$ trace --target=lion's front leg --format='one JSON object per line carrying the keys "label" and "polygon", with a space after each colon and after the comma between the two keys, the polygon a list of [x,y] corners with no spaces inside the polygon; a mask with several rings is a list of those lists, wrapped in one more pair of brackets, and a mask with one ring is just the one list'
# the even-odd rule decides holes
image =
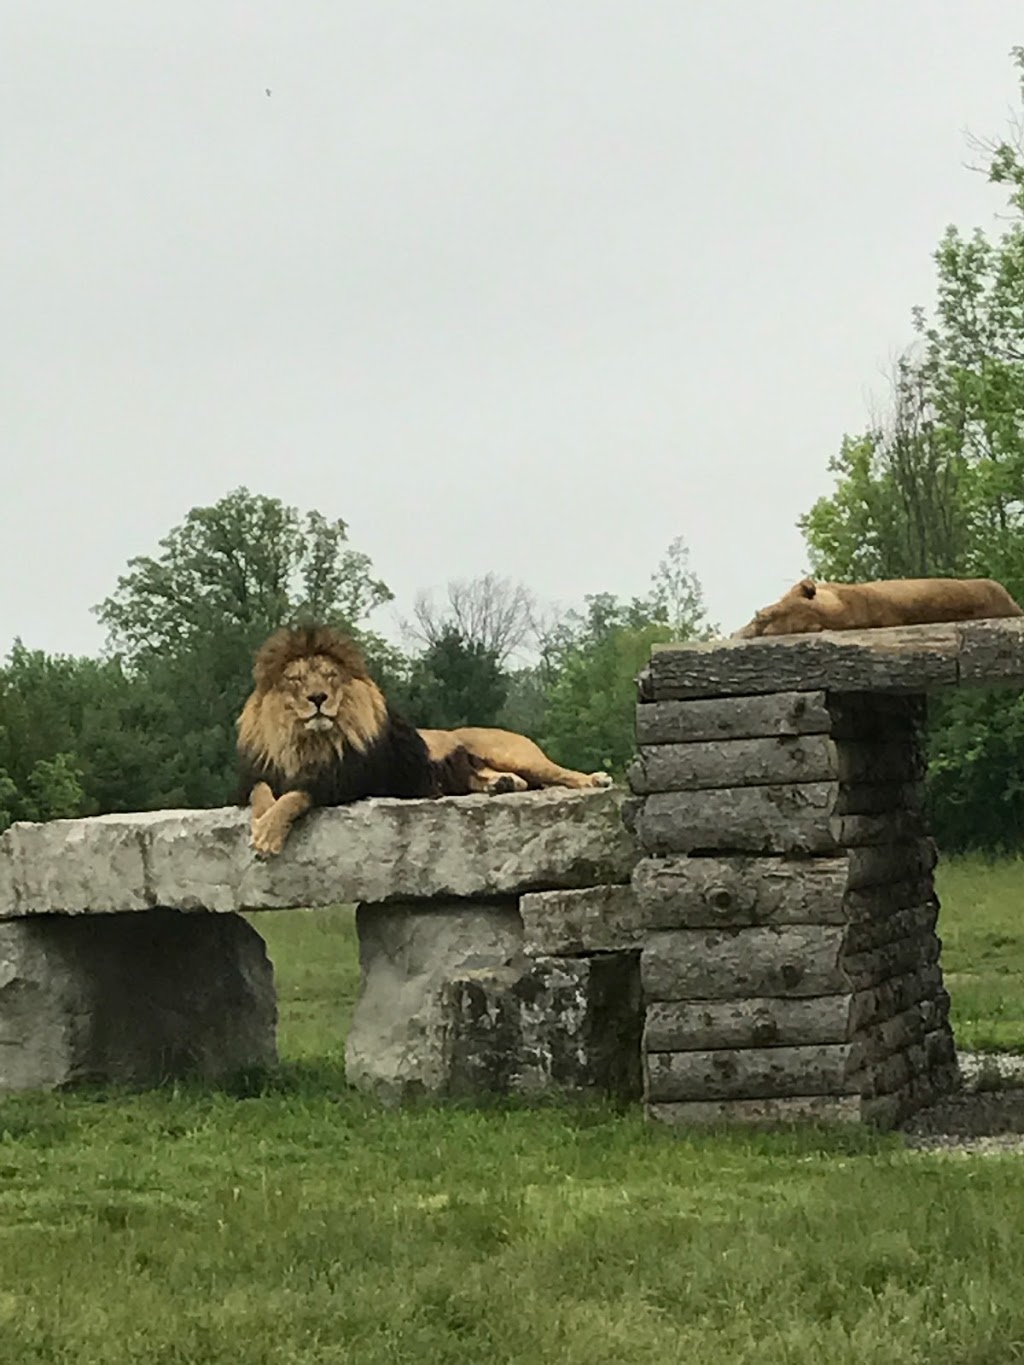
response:
{"label": "lion's front leg", "polygon": [[251,824],[254,829],[257,822],[275,804],[275,798],[272,790],[266,782],[258,782],[254,786],[250,795]]}
{"label": "lion's front leg", "polygon": [[257,815],[256,791],[254,790],[252,803],[253,813],[250,842],[253,849],[259,855],[270,856],[279,854],[282,850],[294,821],[307,811],[313,803],[305,791],[291,791],[274,800]]}

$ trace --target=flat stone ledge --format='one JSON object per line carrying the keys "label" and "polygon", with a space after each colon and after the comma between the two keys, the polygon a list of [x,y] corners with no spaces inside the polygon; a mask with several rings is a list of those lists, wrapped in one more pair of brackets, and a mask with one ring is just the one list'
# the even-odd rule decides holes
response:
{"label": "flat stone ledge", "polygon": [[312,812],[296,825],[281,856],[263,862],[248,847],[248,812],[234,808],[153,812],[15,825],[0,837],[0,920],[43,914],[109,913],[163,908],[224,912],[396,901],[502,897],[529,891],[627,883],[638,854],[620,816],[625,793],[615,789],[579,792],[551,789],[530,793],[421,800],[370,799],[343,807]]}
{"label": "flat stone ledge", "polygon": [[799,691],[923,693],[954,686],[1024,685],[1024,618],[1001,619],[747,639],[733,639],[691,644],[653,645],[651,661],[639,678],[641,700],[653,702]]}

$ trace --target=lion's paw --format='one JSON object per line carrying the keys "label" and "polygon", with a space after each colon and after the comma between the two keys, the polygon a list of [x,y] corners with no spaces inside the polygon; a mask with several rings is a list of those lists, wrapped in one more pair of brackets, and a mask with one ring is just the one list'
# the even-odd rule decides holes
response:
{"label": "lion's paw", "polygon": [[590,774],[590,783],[593,788],[607,788],[612,786],[614,781],[612,777],[606,772],[601,771]]}
{"label": "lion's paw", "polygon": [[489,781],[486,790],[489,795],[506,794],[526,790],[528,786],[525,780],[516,774],[508,773],[503,773]]}
{"label": "lion's paw", "polygon": [[282,851],[286,837],[287,831],[264,817],[253,823],[250,839],[250,845],[256,854],[261,857],[276,856]]}

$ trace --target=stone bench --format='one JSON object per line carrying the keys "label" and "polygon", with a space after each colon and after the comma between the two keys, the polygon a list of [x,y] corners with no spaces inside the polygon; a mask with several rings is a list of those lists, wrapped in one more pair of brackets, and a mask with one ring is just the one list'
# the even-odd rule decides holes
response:
{"label": "stone bench", "polygon": [[621,819],[622,793],[550,790],[497,797],[475,796],[429,801],[368,800],[343,808],[313,812],[297,826],[280,858],[260,862],[248,847],[248,813],[240,810],[170,811],[15,825],[0,837],[0,1089],[40,1088],[87,1082],[145,1085],[190,1073],[213,1079],[275,1062],[276,995],[263,941],[240,912],[356,903],[363,985],[346,1047],[350,1081],[387,1099],[419,1092],[443,1095],[590,1088],[638,1096],[641,1016],[638,955],[630,935],[628,880],[638,853]]}

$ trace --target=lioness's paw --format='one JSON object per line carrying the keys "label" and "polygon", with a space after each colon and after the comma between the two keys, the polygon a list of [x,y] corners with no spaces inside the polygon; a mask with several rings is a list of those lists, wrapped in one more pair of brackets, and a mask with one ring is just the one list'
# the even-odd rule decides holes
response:
{"label": "lioness's paw", "polygon": [[597,788],[606,788],[613,786],[613,778],[607,773],[602,771],[590,774],[590,786]]}

